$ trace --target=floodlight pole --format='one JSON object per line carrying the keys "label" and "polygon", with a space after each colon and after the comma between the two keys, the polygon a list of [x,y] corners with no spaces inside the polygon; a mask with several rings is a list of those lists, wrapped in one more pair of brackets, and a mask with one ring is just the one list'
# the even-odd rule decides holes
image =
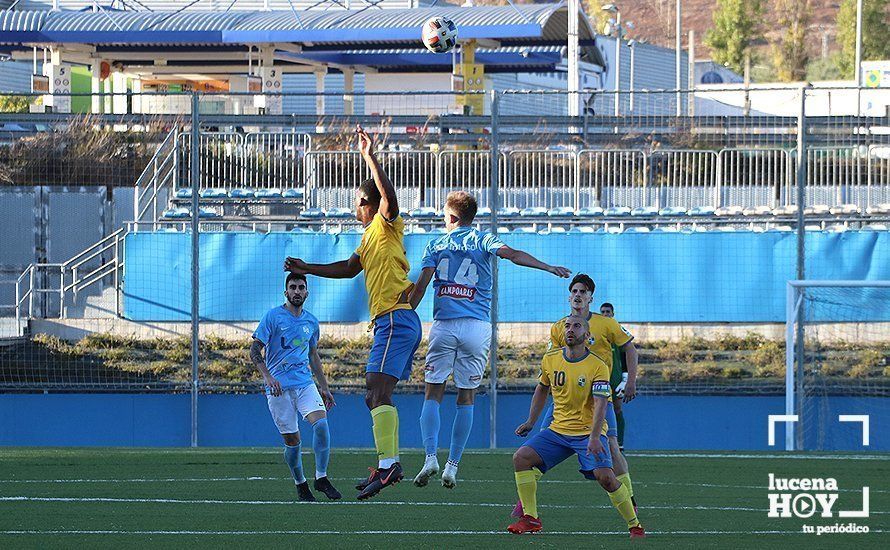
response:
{"label": "floodlight pole", "polygon": [[[498,261],[496,256],[492,255],[491,259],[492,273],[492,287],[490,317],[491,323],[491,337],[489,357],[489,371],[490,429],[490,449],[497,449],[497,360],[498,338]],[[497,231],[499,200],[499,133],[498,124],[500,95],[496,90],[492,90],[490,110],[491,118],[490,145],[490,174],[489,203],[491,212],[490,223],[490,233],[497,235]]]}
{"label": "floodlight pole", "polygon": [[190,155],[191,203],[191,337],[191,437],[190,447],[198,447],[198,408],[199,360],[199,192],[200,165],[199,97],[196,90],[192,95],[191,110]]}
{"label": "floodlight pole", "polygon": [[677,91],[676,94],[676,116],[682,116],[681,87],[682,89],[681,80],[681,31],[681,21],[682,11],[681,0],[677,0],[676,5],[676,28],[675,32],[676,36],[675,50],[675,72],[676,74],[675,83]]}
{"label": "floodlight pole", "polygon": [[568,102],[568,115],[571,117],[577,117],[580,113],[580,79],[579,48],[579,0],[568,0],[568,31],[567,35],[568,43],[568,64],[567,87],[569,93]]}

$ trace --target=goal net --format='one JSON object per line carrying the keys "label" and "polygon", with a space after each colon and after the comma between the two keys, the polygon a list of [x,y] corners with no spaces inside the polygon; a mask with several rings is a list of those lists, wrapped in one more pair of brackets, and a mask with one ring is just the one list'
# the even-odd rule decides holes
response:
{"label": "goal net", "polygon": [[797,415],[797,420],[791,428],[786,428],[785,448],[789,450],[821,450],[866,451],[877,446],[874,438],[881,437],[881,420],[890,417],[890,290],[890,281],[790,281],[788,285],[786,331],[786,415]]}

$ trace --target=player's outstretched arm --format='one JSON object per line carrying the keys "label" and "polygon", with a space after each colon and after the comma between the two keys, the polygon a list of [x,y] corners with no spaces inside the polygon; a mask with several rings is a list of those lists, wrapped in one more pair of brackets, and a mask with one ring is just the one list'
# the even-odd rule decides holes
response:
{"label": "player's outstretched arm", "polygon": [[552,266],[543,262],[526,252],[508,247],[504,246],[498,249],[496,253],[498,257],[508,260],[517,265],[546,271],[559,277],[564,278],[568,278],[571,273],[569,269],[559,266]]}
{"label": "player's outstretched arm", "polygon": [[312,275],[327,278],[353,278],[359,274],[362,270],[362,266],[358,255],[353,255],[347,260],[326,264],[309,264],[298,258],[288,257],[285,261],[284,266],[284,270],[295,274]]}
{"label": "player's outstretched arm", "polygon": [[250,353],[250,357],[253,363],[260,372],[263,378],[265,385],[270,388],[271,394],[278,397],[282,392],[280,384],[271,374],[266,365],[263,354],[264,344],[257,339],[253,339],[251,344]]}
{"label": "player's outstretched arm", "polygon": [[626,360],[628,378],[624,390],[624,395],[623,400],[625,403],[634,399],[636,392],[636,381],[638,366],[638,352],[632,340],[621,346]]}
{"label": "player's outstretched arm", "polygon": [[361,126],[357,126],[356,130],[359,140],[359,146],[362,157],[368,165],[377,188],[381,195],[381,199],[378,212],[387,220],[392,221],[399,215],[399,208],[395,190],[391,182],[379,163],[374,151],[374,140]]}
{"label": "player's outstretched arm", "polygon": [[528,419],[515,430],[516,434],[523,437],[529,433],[536,424],[546,404],[547,396],[551,388],[540,383],[536,387],[531,402]]}
{"label": "player's outstretched arm", "polygon": [[323,371],[321,359],[316,346],[310,349],[310,366],[317,381],[320,393],[325,405],[326,409],[330,410],[336,404],[332,394],[329,389],[326,377]]}
{"label": "player's outstretched arm", "polygon": [[414,286],[408,296],[408,300],[412,307],[412,309],[416,309],[419,304],[422,300],[425,294],[427,288],[435,272],[435,268],[431,267],[423,269]]}

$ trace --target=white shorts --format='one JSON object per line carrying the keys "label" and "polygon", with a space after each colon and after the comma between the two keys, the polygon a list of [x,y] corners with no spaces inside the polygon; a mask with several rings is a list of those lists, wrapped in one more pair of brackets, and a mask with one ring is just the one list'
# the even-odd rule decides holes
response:
{"label": "white shorts", "polygon": [[444,383],[453,372],[454,384],[460,389],[476,389],[480,384],[488,358],[491,338],[491,323],[473,318],[461,318],[445,320],[434,320],[429,337],[429,347],[425,367],[425,382],[435,384]]}
{"label": "white shorts", "polygon": [[281,395],[277,396],[267,395],[267,403],[274,422],[281,434],[299,433],[298,414],[305,419],[310,414],[317,411],[325,411],[325,405],[315,384],[311,384],[302,388],[292,388],[283,390]]}

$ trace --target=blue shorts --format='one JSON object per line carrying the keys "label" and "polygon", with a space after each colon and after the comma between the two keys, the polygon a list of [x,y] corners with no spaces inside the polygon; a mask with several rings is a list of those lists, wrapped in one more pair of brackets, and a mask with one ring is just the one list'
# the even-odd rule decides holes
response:
{"label": "blue shorts", "polygon": [[[607,433],[608,437],[617,437],[617,421],[615,412],[613,402],[609,401],[607,407],[605,418],[607,425]],[[553,410],[554,406],[552,400],[550,400],[542,415],[540,426],[541,431],[549,426],[553,419]]]}
{"label": "blue shorts", "polygon": [[573,454],[577,455],[579,466],[579,470],[587,479],[595,479],[594,470],[601,468],[612,468],[612,460],[607,437],[603,435],[599,436],[604,450],[603,454],[587,455],[588,436],[569,436],[560,434],[548,428],[539,432],[523,445],[534,449],[543,461],[543,467],[539,468],[543,473],[562,462]]}
{"label": "blue shorts", "polygon": [[366,368],[366,372],[380,372],[402,380],[407,380],[410,376],[414,355],[420,343],[422,335],[422,327],[417,313],[410,309],[401,309],[384,314],[374,319],[373,341]]}

